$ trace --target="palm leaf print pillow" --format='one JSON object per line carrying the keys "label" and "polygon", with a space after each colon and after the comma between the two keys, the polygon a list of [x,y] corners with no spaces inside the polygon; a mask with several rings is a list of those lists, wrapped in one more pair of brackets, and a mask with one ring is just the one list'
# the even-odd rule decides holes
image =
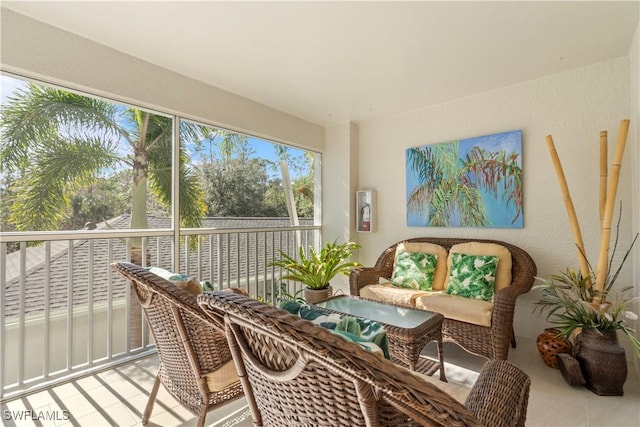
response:
{"label": "palm leaf print pillow", "polygon": [[433,254],[418,252],[410,252],[399,250],[396,254],[394,270],[391,280],[393,285],[401,287],[428,291],[432,290],[434,278],[437,256]]}
{"label": "palm leaf print pillow", "polygon": [[499,257],[491,255],[473,255],[458,253],[452,253],[449,280],[446,293],[472,299],[478,299],[486,301],[492,301],[495,286],[496,272]]}
{"label": "palm leaf print pillow", "polygon": [[356,317],[332,312],[326,309],[312,305],[304,304],[294,301],[284,301],[279,304],[279,307],[287,311],[304,319],[312,321],[315,324],[330,330],[333,333],[341,336],[347,340],[353,342],[370,351],[379,352],[385,359],[390,359],[389,347],[386,331],[381,323],[368,319],[363,319]]}

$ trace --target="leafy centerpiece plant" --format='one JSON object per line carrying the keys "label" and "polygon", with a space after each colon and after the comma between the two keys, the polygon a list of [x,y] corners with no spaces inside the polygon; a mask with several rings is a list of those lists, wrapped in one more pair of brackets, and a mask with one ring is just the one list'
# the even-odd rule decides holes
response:
{"label": "leafy centerpiece plant", "polygon": [[309,247],[306,254],[303,247],[299,247],[298,260],[280,249],[281,259],[274,261],[269,265],[281,268],[289,273],[281,279],[297,281],[305,285],[307,290],[326,291],[315,297],[310,293],[305,292],[305,298],[309,304],[325,298],[331,295],[330,281],[337,275],[349,275],[352,268],[362,266],[357,262],[349,260],[355,250],[361,247],[354,242],[348,241],[341,243],[336,241],[327,243],[318,253],[313,247]]}

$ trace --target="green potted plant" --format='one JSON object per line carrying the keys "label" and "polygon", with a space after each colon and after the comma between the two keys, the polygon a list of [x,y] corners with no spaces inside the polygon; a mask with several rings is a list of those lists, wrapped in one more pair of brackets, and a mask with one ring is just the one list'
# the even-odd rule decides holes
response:
{"label": "green potted plant", "polygon": [[298,260],[280,250],[281,259],[270,263],[271,266],[279,267],[288,272],[282,279],[298,281],[306,286],[304,299],[311,304],[322,300],[331,296],[332,290],[329,281],[338,275],[349,275],[352,268],[362,266],[357,262],[348,260],[356,249],[361,247],[354,242],[348,241],[340,244],[335,241],[325,245],[319,252],[309,246],[307,253],[300,246]]}
{"label": "green potted plant", "polygon": [[542,284],[534,287],[541,290],[540,299],[535,303],[539,308],[541,312],[547,312],[547,319],[558,331],[558,335],[568,340],[573,339],[576,334],[580,332],[591,331],[600,335],[610,332],[622,331],[629,339],[636,354],[640,359],[640,342],[636,337],[632,328],[625,323],[626,320],[638,320],[638,315],[627,308],[637,298],[629,299],[623,296],[632,289],[631,285],[616,293],[612,292],[613,280],[603,292],[597,291],[592,284],[590,277],[585,277],[578,271],[568,268],[564,273],[556,275],[551,275],[550,279],[537,278]]}
{"label": "green potted plant", "polygon": [[535,288],[541,289],[540,299],[536,303],[541,312],[547,312],[547,320],[554,325],[559,337],[573,341],[573,357],[567,361],[566,356],[558,357],[559,366],[566,380],[572,385],[570,370],[571,363],[578,366],[582,376],[577,383],[584,384],[590,391],[603,396],[622,396],[627,374],[627,364],[625,351],[618,341],[618,331],[624,334],[629,340],[636,356],[640,358],[640,342],[635,335],[635,331],[625,322],[637,320],[639,315],[628,309],[631,302],[639,298],[625,298],[625,294],[634,287],[630,286],[615,293],[611,291],[615,280],[610,281],[604,291],[597,290],[589,276],[583,278],[582,273],[570,268],[561,274],[552,276],[548,279],[537,278],[543,283]]}

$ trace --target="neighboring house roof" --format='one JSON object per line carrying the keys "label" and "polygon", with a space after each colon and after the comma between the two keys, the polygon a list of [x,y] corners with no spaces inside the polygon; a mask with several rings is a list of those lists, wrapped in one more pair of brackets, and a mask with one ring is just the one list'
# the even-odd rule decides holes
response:
{"label": "neighboring house roof", "polygon": [[[67,308],[70,295],[74,306],[88,304],[90,292],[94,304],[103,303],[109,299],[121,298],[125,295],[127,284],[125,280],[111,271],[110,262],[127,261],[125,241],[118,239],[100,239],[94,240],[80,239],[72,241],[72,251],[68,241],[51,242],[49,257],[45,252],[45,245],[26,248],[24,261],[21,261],[21,251],[12,252],[6,256],[6,301],[2,302],[7,318],[20,313],[21,281],[24,280],[24,314],[34,314],[44,310],[45,292],[48,275],[49,306],[52,311]],[[295,245],[292,234],[280,231],[257,233],[253,232],[251,228],[265,228],[286,227],[290,225],[289,218],[203,218],[202,228],[233,229],[247,228],[247,232],[202,237],[197,248],[186,249],[181,245],[180,263],[181,271],[202,280],[229,282],[249,276],[256,276],[267,270],[267,264],[280,247],[292,251]],[[148,253],[147,264],[169,269],[172,261],[172,237],[153,237],[148,239]],[[128,229],[130,216],[126,214],[96,225],[94,230],[117,229]],[[148,220],[150,229],[171,228],[171,218],[150,216]],[[300,219],[301,225],[313,225],[312,219]],[[20,264],[25,263],[23,279]],[[187,270],[185,260],[188,256],[189,261]]]}

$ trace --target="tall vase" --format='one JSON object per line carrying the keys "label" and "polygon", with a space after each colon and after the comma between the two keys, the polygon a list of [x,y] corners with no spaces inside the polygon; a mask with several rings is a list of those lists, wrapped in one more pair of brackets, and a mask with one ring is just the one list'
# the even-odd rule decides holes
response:
{"label": "tall vase", "polygon": [[627,375],[627,365],[624,347],[619,346],[616,331],[599,331],[584,329],[576,338],[575,357],[579,362],[586,382],[585,386],[594,393],[601,396],[623,396],[623,388]]}

